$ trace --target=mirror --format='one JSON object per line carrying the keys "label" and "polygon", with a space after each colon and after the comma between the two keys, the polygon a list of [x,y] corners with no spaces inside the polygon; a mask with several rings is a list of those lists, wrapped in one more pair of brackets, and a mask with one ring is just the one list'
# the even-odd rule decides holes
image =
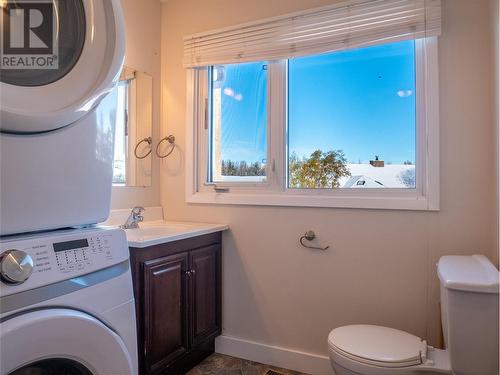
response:
{"label": "mirror", "polygon": [[152,77],[148,74],[125,66],[122,71],[116,91],[117,107],[115,137],[115,146],[113,168],[113,185],[124,186],[151,186],[152,156]]}

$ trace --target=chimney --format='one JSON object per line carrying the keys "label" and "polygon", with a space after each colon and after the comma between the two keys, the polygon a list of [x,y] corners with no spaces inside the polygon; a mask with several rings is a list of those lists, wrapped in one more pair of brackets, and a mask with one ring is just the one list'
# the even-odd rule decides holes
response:
{"label": "chimney", "polygon": [[375,160],[370,160],[370,165],[372,165],[374,167],[384,167],[385,164],[383,160],[379,160],[379,156],[375,156]]}

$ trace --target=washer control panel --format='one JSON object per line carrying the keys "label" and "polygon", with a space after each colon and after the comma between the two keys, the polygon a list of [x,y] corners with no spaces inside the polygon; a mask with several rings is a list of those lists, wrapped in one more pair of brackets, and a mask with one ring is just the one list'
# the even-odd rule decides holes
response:
{"label": "washer control panel", "polygon": [[0,241],[0,258],[2,254],[25,253],[32,259],[32,271],[30,276],[18,285],[13,285],[3,278],[0,287],[1,296],[75,277],[100,270],[121,262],[127,260],[129,256],[127,243],[124,231],[120,229],[92,229],[67,231],[64,235],[46,234],[38,236],[34,235],[27,238],[18,237],[11,241]]}
{"label": "washer control panel", "polygon": [[93,260],[103,258],[106,260],[113,260],[113,254],[111,249],[109,240],[106,235],[96,235],[74,240],[54,243],[52,245],[55,255],[57,269],[62,272],[66,273],[75,270],[82,270],[93,265]]}

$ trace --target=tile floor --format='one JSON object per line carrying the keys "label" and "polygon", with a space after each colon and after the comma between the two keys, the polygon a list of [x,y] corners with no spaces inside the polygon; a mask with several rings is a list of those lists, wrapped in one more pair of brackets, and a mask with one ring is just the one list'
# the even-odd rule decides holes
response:
{"label": "tile floor", "polygon": [[201,363],[186,374],[187,375],[265,375],[268,369],[273,370],[284,375],[307,375],[296,371],[288,370],[237,358],[215,353],[206,359]]}

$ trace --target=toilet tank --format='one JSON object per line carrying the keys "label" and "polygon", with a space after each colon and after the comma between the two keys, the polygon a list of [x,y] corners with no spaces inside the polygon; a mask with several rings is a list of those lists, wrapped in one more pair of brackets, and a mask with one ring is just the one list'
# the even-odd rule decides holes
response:
{"label": "toilet tank", "polygon": [[493,264],[483,255],[475,255],[471,256],[445,256],[440,259],[437,266],[440,281],[441,303],[441,314],[445,344],[450,357],[450,361],[453,374],[460,375],[497,375],[499,370],[499,344],[498,340],[499,330],[499,272]]}

